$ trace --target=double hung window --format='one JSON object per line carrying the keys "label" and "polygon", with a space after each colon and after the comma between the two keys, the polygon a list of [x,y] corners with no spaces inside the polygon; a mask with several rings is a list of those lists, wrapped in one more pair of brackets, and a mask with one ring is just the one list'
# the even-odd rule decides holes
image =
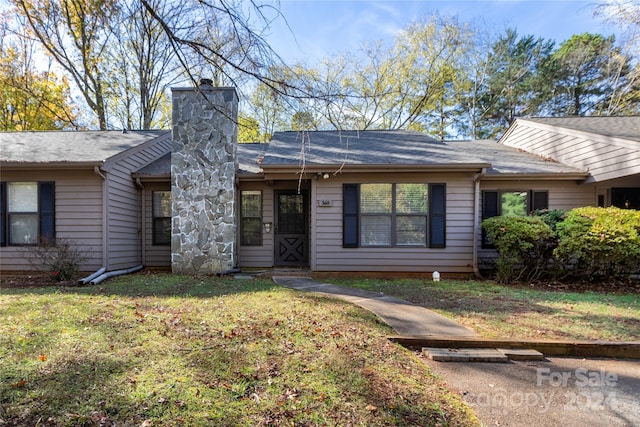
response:
{"label": "double hung window", "polygon": [[262,191],[246,191],[241,191],[241,218],[240,229],[241,239],[240,243],[244,246],[262,246]]}
{"label": "double hung window", "polygon": [[0,182],[0,246],[13,246],[38,244],[43,239],[55,239],[55,184],[51,182]]}
{"label": "double hung window", "polygon": [[[523,216],[527,215],[532,211],[548,209],[548,191],[534,190],[510,191],[487,190],[483,192],[482,219],[505,215],[516,215]],[[492,245],[488,240],[486,234],[483,229],[482,240],[483,247],[492,247]]]}
{"label": "double hung window", "polygon": [[153,245],[171,245],[171,215],[172,209],[171,205],[172,201],[171,196],[171,191],[155,191],[152,193],[153,233]]}
{"label": "double hung window", "polygon": [[374,184],[346,184],[343,189],[343,247],[445,247],[445,184],[405,183],[376,183]]}

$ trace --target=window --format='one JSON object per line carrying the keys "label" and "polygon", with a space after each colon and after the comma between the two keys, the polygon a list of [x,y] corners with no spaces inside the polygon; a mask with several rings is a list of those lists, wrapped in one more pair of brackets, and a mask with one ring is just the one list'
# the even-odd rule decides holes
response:
{"label": "window", "polygon": [[[496,216],[507,215],[513,215],[524,216],[533,211],[539,210],[548,209],[548,192],[536,190],[522,191],[506,191],[488,190],[483,192],[482,220]],[[484,230],[482,232],[482,247],[493,247],[489,241]]]}
{"label": "window", "polygon": [[343,188],[343,247],[431,247],[445,247],[445,188],[443,184],[401,183],[394,184],[381,183],[379,184],[346,184]]}
{"label": "window", "polygon": [[54,216],[55,206],[55,190],[53,182],[1,182],[0,187],[0,246],[37,244],[43,239],[55,239],[55,220]]}
{"label": "window", "polygon": [[640,209],[640,187],[629,187],[625,188],[611,188],[611,204],[616,207],[626,209]]}
{"label": "window", "polygon": [[172,201],[170,191],[154,191],[152,195],[153,236],[152,234],[153,245],[171,245],[171,215],[172,209],[171,205]]}
{"label": "window", "polygon": [[241,221],[240,225],[241,229],[241,245],[246,246],[262,246],[262,191],[241,191]]}

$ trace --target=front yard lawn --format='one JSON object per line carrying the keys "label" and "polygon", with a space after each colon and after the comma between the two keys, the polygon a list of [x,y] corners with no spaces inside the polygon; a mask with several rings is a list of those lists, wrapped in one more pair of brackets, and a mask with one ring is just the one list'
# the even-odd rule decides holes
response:
{"label": "front yard lawn", "polygon": [[[376,279],[331,279],[325,281],[339,285],[355,287],[395,296],[429,308],[475,330],[479,335],[489,338],[517,338],[629,341],[640,341],[640,295],[634,286],[625,287],[629,292],[600,292],[595,288],[588,291],[568,290],[553,286],[529,285],[509,286],[496,284],[490,281],[449,281],[434,282],[429,280],[407,279],[384,280]],[[606,289],[607,285],[603,284],[601,289]]]}
{"label": "front yard lawn", "polygon": [[121,277],[90,287],[0,288],[0,425],[77,426],[285,426],[300,426],[479,425],[473,413],[411,352],[385,339],[392,331],[370,313],[351,304],[277,287],[269,279],[199,278],[158,274],[140,274]]}

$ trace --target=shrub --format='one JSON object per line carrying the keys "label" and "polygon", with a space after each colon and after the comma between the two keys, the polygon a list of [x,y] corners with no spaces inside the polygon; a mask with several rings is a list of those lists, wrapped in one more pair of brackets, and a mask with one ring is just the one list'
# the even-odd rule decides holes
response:
{"label": "shrub", "polygon": [[85,258],[75,242],[64,239],[42,239],[38,245],[32,246],[25,246],[22,250],[26,258],[34,270],[45,272],[48,274],[52,281],[65,281],[73,279],[78,273],[80,264]]}
{"label": "shrub", "polygon": [[494,217],[484,220],[481,225],[486,231],[489,239],[495,246],[499,256],[496,262],[496,280],[503,283],[515,280],[525,279],[529,280],[537,278],[546,270],[555,244],[554,233],[550,226],[545,223],[541,218],[529,216],[512,216],[508,215]]}
{"label": "shrub", "polygon": [[568,273],[574,276],[583,278],[626,275],[637,271],[640,267],[640,211],[620,209],[614,207],[606,208],[587,207],[575,209],[569,212],[566,219],[558,225],[559,243],[553,254]]}
{"label": "shrub", "polygon": [[545,209],[543,210],[537,210],[533,212],[533,216],[539,217],[541,219],[555,232],[558,223],[562,222],[566,217],[568,211],[562,210],[553,210]]}

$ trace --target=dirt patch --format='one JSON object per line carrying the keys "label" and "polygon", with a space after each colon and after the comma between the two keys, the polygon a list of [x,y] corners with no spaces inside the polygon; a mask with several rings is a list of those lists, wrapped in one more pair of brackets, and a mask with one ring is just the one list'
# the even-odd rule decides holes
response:
{"label": "dirt patch", "polygon": [[533,289],[549,291],[570,292],[588,292],[611,293],[627,294],[640,293],[640,280],[617,280],[592,281],[574,281],[570,282],[550,281],[539,281],[527,283],[521,283],[513,284],[513,286],[522,287],[529,289]]}
{"label": "dirt patch", "polygon": [[60,281],[56,281],[44,274],[36,274],[30,275],[26,274],[16,275],[4,275],[0,275],[0,289],[5,288],[25,288],[48,287],[61,287],[78,286],[79,284],[78,280]]}

